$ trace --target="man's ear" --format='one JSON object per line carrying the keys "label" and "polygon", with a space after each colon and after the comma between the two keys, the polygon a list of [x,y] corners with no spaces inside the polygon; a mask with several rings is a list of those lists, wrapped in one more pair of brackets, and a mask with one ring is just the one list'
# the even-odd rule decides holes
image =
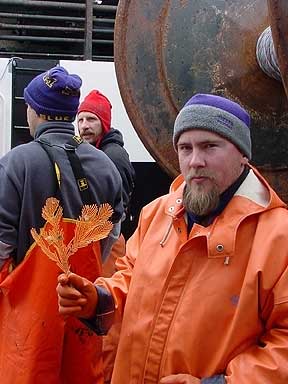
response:
{"label": "man's ear", "polygon": [[243,155],[241,163],[242,165],[246,165],[250,162],[249,161],[247,157]]}

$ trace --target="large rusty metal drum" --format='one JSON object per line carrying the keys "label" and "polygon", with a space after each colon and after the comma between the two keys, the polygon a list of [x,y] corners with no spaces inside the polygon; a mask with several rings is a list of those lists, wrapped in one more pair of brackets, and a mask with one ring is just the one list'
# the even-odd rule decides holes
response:
{"label": "large rusty metal drum", "polygon": [[[114,53],[117,78],[125,107],[135,129],[142,142],[160,166],[172,176],[176,176],[179,172],[177,158],[172,146],[173,123],[177,113],[187,99],[197,92],[218,94],[236,100],[251,114],[253,121],[251,129],[253,144],[253,156],[252,161],[273,186],[284,200],[288,203],[288,105],[286,96],[288,72],[288,0],[282,0],[187,0],[120,0],[116,16]],[[278,81],[263,71],[256,56],[256,46],[261,34],[269,25],[271,29],[275,52],[282,79]]]}

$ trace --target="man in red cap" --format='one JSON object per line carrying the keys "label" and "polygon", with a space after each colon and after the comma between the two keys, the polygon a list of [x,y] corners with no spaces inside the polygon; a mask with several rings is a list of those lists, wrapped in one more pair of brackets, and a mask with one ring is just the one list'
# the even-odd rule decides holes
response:
{"label": "man in red cap", "polygon": [[93,145],[98,149],[102,150],[113,162],[121,175],[123,187],[123,199],[124,209],[127,212],[129,205],[130,198],[134,188],[135,172],[131,163],[127,152],[124,147],[123,137],[120,131],[111,127],[111,112],[112,106],[107,97],[97,90],[92,90],[83,100],[78,109],[78,113],[77,120],[79,133],[81,138]]}

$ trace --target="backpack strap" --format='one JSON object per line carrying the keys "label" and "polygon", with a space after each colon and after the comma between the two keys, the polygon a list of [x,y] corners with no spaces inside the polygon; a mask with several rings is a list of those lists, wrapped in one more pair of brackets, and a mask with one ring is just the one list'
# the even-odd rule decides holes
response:
{"label": "backpack strap", "polygon": [[87,179],[80,160],[76,153],[76,149],[79,145],[83,143],[83,140],[78,136],[73,136],[68,140],[64,146],[67,155],[71,165],[82,200],[83,204],[92,204],[96,202],[93,200],[92,196]]}
{"label": "backpack strap", "polygon": [[35,141],[38,142],[45,151],[52,165],[54,172],[54,177],[55,191],[54,196],[59,198],[61,201],[61,192],[60,187],[61,177],[59,167],[57,163],[54,159],[53,151],[51,145],[45,140],[41,138],[35,139]]}
{"label": "backpack strap", "polygon": [[[92,204],[95,202],[92,197],[87,178],[86,177],[80,160],[76,152],[77,147],[84,141],[78,136],[73,136],[64,144],[64,148],[72,169],[76,182],[83,204]],[[55,148],[51,143],[40,137],[40,138],[34,140],[40,144],[47,154],[50,160],[53,165],[55,176],[56,184],[58,188],[56,192],[57,194],[59,189],[61,193],[60,171],[59,167],[55,159],[55,154],[54,156]],[[63,146],[60,147],[63,148]]]}

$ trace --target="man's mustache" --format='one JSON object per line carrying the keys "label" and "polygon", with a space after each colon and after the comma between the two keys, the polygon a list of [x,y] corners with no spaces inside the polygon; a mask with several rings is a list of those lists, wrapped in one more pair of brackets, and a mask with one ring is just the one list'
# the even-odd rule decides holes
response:
{"label": "man's mustache", "polygon": [[187,181],[192,181],[190,180],[196,177],[203,177],[208,178],[215,181],[214,174],[208,171],[200,170],[202,171],[191,171],[187,176]]}

